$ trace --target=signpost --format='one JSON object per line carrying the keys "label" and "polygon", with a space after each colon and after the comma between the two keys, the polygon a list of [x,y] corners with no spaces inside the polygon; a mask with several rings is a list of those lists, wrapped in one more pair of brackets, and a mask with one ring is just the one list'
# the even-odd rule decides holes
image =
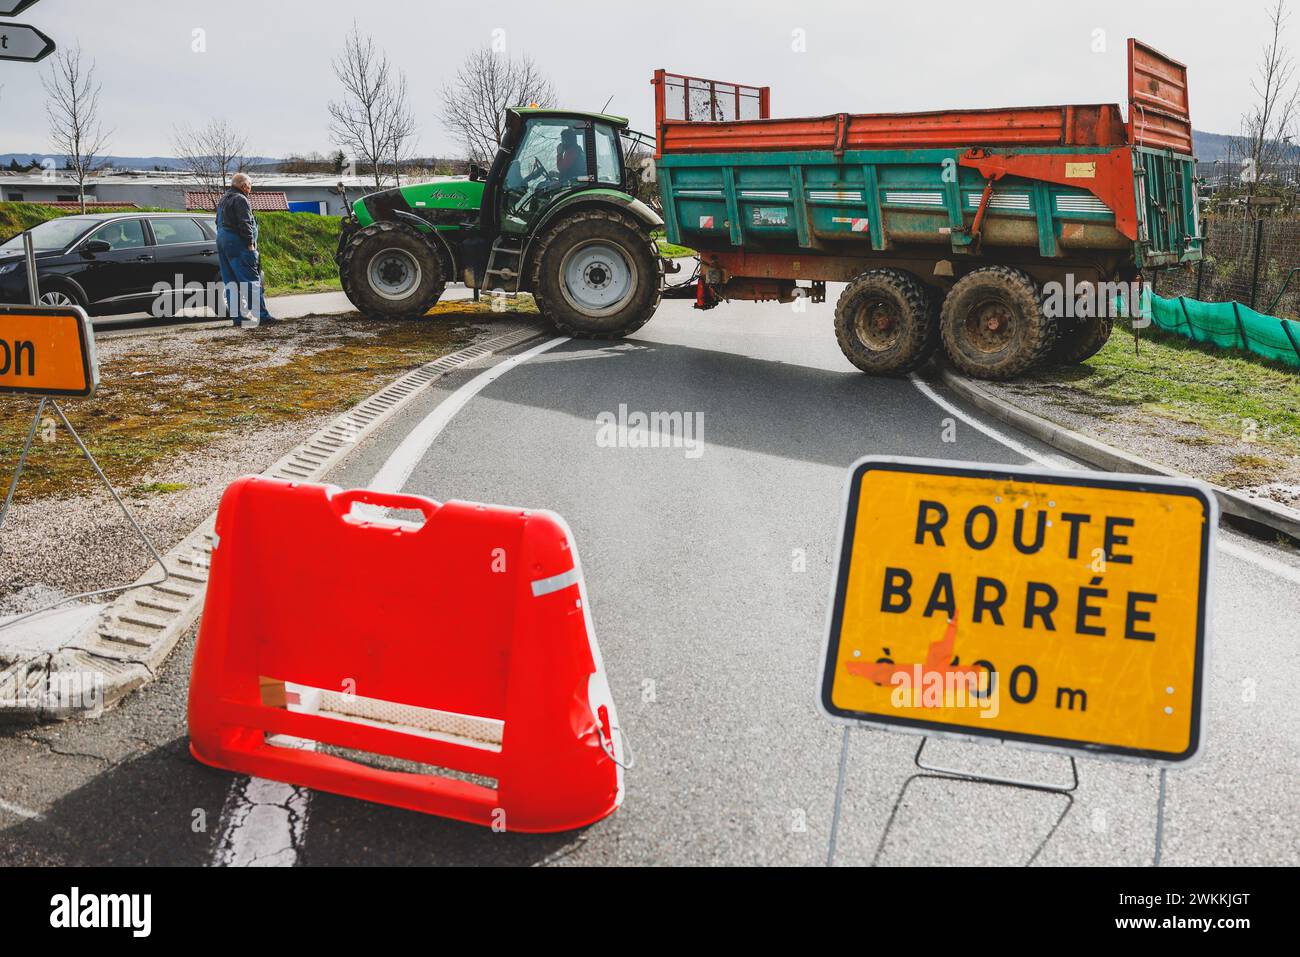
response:
{"label": "signpost", "polygon": [[[56,44],[50,37],[34,27],[22,24],[10,23],[0,23],[0,60],[35,63],[40,61],[56,50]],[[38,0],[0,0],[0,17],[13,17],[35,4]]]}
{"label": "signpost", "polygon": [[[854,465],[848,485],[835,588],[822,661],[819,706],[833,720],[919,734],[997,741],[1076,754],[1106,755],[1158,764],[1163,769],[1192,759],[1201,747],[1211,560],[1218,515],[1217,503],[1207,487],[1191,480],[868,456]],[[923,766],[918,749],[917,767],[976,781],[1067,793],[1073,789]]]}

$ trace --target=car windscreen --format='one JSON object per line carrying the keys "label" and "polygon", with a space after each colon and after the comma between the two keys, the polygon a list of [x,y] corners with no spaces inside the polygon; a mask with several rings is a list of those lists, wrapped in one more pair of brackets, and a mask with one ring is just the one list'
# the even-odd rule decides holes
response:
{"label": "car windscreen", "polygon": [[[30,230],[36,252],[58,251],[67,247],[85,232],[85,230],[96,221],[77,217],[68,217],[49,221],[39,224]],[[24,248],[22,233],[0,245],[0,250],[20,250]]]}

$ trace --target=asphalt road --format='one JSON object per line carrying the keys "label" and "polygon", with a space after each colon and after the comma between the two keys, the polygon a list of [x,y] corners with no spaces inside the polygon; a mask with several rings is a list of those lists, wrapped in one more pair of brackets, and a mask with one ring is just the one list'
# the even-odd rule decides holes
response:
{"label": "asphalt road", "polygon": [[[831,307],[732,304],[702,315],[685,302],[665,302],[654,320],[631,340],[613,343],[563,342],[500,375],[456,413],[411,473],[406,492],[551,509],[568,519],[581,553],[595,626],[620,716],[637,756],[621,810],[585,831],[555,837],[506,834],[328,795],[268,790],[247,798],[228,774],[196,765],[185,751],[184,703],[190,644],[179,647],[158,681],[97,722],[0,737],[0,863],[205,863],[215,859],[281,863],[821,864],[826,856],[842,733],[813,707],[843,484],[848,465],[866,452],[1017,464],[1052,450],[998,427],[1015,445],[1004,444],[942,407],[913,381],[863,377],[840,356],[831,331]],[[1163,864],[1295,864],[1300,862],[1300,721],[1290,693],[1300,679],[1300,592],[1294,558],[1224,530],[1234,549],[1217,555],[1206,752],[1196,765],[1168,773]],[[917,738],[855,729],[850,745],[837,863],[1023,864],[1084,865],[1150,863],[1154,851],[1158,774],[1149,767],[1082,758],[1073,806],[1061,796],[974,783],[910,778]],[[343,486],[367,485],[416,423],[496,358],[446,377],[361,446],[330,479]],[[597,415],[633,410],[692,413],[704,446],[697,457],[680,448],[611,448],[598,445]],[[944,742],[927,752],[932,760],[985,773],[1068,781],[1067,758],[1000,747]],[[935,390],[969,419],[986,420]],[[232,820],[243,851],[231,854]]]}

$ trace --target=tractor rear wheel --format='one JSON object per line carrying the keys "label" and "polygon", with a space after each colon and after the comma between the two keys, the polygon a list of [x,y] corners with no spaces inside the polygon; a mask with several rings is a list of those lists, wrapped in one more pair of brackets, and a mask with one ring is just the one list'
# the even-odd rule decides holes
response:
{"label": "tractor rear wheel", "polygon": [[1056,319],[1044,311],[1038,286],[1026,272],[1008,266],[989,266],[972,271],[957,282],[944,300],[940,322],[942,339],[949,359],[963,373],[980,379],[1003,380],[1017,376],[1046,358],[1058,339]]}
{"label": "tractor rear wheel", "polygon": [[339,271],[343,289],[348,298],[364,315],[382,318],[416,318],[424,315],[439,299],[446,287],[443,263],[436,249],[414,228],[399,223],[379,222],[356,231],[344,247],[339,257]]}
{"label": "tractor rear wheel", "polygon": [[541,236],[533,262],[532,292],[542,314],[562,332],[575,337],[600,339],[624,337],[639,329],[652,317],[659,303],[660,271],[649,237],[639,223],[613,210],[589,209],[571,214]]}
{"label": "tractor rear wheel", "polygon": [[845,357],[861,371],[874,375],[903,375],[921,366],[932,354],[937,343],[934,299],[916,277],[904,271],[895,269],[876,269],[860,274],[845,289],[837,302],[834,321],[837,340]]}

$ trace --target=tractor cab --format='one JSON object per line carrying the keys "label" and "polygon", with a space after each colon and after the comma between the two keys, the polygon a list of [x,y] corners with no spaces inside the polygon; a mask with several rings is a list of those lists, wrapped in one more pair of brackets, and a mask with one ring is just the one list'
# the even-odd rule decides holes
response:
{"label": "tractor cab", "polygon": [[519,235],[528,233],[553,204],[573,194],[599,186],[622,191],[625,173],[619,133],[627,128],[626,118],[537,108],[507,109],[507,132],[491,172],[501,177],[499,187],[490,173],[485,192],[500,195],[500,203],[492,222],[498,232]]}

